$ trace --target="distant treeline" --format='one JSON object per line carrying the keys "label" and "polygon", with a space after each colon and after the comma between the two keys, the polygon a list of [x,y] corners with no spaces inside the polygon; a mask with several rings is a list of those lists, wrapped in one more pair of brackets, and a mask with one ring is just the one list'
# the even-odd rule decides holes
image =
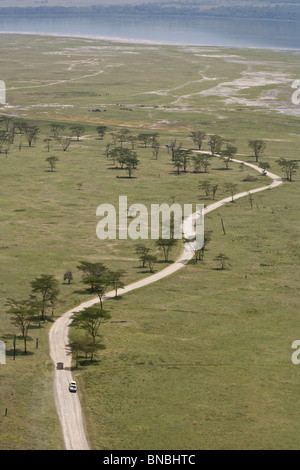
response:
{"label": "distant treeline", "polygon": [[198,5],[176,6],[172,7],[155,4],[129,5],[96,6],[88,7],[63,7],[59,6],[53,7],[47,7],[43,6],[39,7],[15,8],[14,7],[0,8],[0,17],[19,16],[53,16],[114,15],[172,16],[200,16],[236,18],[269,19],[300,20],[300,7],[299,2],[293,3],[270,6],[238,6],[221,6],[204,9],[200,9]]}

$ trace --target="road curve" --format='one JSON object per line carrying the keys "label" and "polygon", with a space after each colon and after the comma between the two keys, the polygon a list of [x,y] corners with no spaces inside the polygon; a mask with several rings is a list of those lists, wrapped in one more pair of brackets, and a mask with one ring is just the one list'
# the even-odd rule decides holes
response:
{"label": "road curve", "polygon": [[[73,313],[80,311],[99,302],[99,297],[84,302],[75,308],[67,312],[57,319],[51,328],[49,333],[50,355],[55,366],[57,362],[63,362],[65,366],[63,370],[55,369],[55,379],[54,383],[55,393],[55,400],[64,440],[66,450],[89,450],[78,393],[70,393],[68,389],[68,383],[72,380],[71,365],[72,360],[70,355],[67,354],[67,350],[69,327]],[[194,254],[190,248],[189,244],[185,244],[185,248],[179,258],[171,265],[156,273],[123,288],[119,293],[119,296],[131,291],[148,285],[166,277],[174,273],[182,268],[193,258]],[[241,192],[232,197],[230,196],[207,206],[204,210],[204,215],[220,207],[229,202],[251,194],[276,187],[282,184],[282,179],[273,173],[267,172],[266,177],[270,177],[273,181],[269,184],[253,190]],[[260,172],[262,171],[258,166],[235,159],[231,160],[236,163],[242,163]],[[115,292],[111,291],[105,295],[104,300],[111,298],[115,296]]]}

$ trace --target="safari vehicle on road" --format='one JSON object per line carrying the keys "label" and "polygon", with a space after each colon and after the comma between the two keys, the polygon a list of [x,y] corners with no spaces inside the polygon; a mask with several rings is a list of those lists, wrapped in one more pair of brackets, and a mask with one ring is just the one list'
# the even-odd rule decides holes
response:
{"label": "safari vehicle on road", "polygon": [[69,384],[69,391],[71,392],[75,392],[75,394],[77,390],[77,386],[75,381],[71,381]]}

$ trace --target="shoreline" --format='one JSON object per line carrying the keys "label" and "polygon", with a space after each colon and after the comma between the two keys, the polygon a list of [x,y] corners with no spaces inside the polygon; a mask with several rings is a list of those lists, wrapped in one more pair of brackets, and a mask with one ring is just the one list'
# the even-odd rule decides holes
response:
{"label": "shoreline", "polygon": [[125,38],[110,36],[87,35],[81,34],[72,34],[36,32],[26,31],[6,31],[0,30],[0,35],[28,35],[44,37],[49,37],[77,39],[84,39],[114,43],[126,44],[157,45],[179,47],[203,47],[210,48],[217,47],[225,49],[249,49],[281,52],[296,53],[300,53],[300,48],[283,48],[285,47],[248,46],[226,45],[194,43],[182,43],[158,41],[144,39],[130,38]]}

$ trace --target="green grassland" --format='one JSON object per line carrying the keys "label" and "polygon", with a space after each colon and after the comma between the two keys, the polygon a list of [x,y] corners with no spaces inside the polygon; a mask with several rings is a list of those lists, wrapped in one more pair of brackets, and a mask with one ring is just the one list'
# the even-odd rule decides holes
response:
{"label": "green grassland", "polygon": [[[48,330],[55,318],[88,298],[77,267],[81,260],[100,261],[113,269],[125,269],[126,284],[149,275],[142,267],[135,252],[135,241],[99,240],[96,236],[96,207],[103,202],[118,205],[119,195],[127,195],[129,204],[140,202],[149,208],[152,203],[212,203],[198,188],[199,183],[208,180],[220,185],[216,200],[228,196],[225,183],[234,182],[238,192],[265,185],[266,179],[251,169],[242,170],[232,162],[228,171],[216,156],[207,174],[189,172],[176,175],[166,145],[175,139],[185,148],[196,148],[190,136],[191,131],[200,130],[234,140],[240,160],[255,162],[248,145],[248,139],[263,138],[268,144],[262,160],[269,163],[273,172],[282,174],[275,160],[282,157],[298,159],[299,122],[297,107],[291,104],[291,82],[298,77],[299,55],[279,52],[215,48],[127,45],[82,39],[29,36],[1,35],[1,79],[6,82],[8,106],[0,108],[1,114],[39,126],[39,138],[30,149],[24,137],[17,133],[7,155],[0,153],[1,201],[0,339],[6,340],[7,364],[0,366],[0,449],[63,449],[63,442],[54,403],[53,366],[49,357]],[[299,194],[299,177],[296,173],[293,182],[253,196],[253,209],[246,197],[206,215],[205,226],[213,233],[203,262],[191,263],[178,273],[157,283],[106,303],[114,323],[106,322],[101,331],[106,348],[91,365],[83,361],[73,374],[78,383],[89,442],[93,449],[274,449],[299,448],[299,370],[291,361],[291,343],[298,338]],[[44,273],[53,274],[60,283],[60,303],[42,326],[31,328],[27,355],[23,354],[22,339],[18,338],[16,360],[12,356],[12,334],[17,333],[6,312],[6,298],[25,298],[30,292],[30,281]],[[105,145],[111,142],[111,133],[127,127],[134,136],[144,131],[158,132],[161,149],[156,161],[150,147],[135,146],[141,164],[130,180],[105,157]],[[78,142],[75,137],[66,152],[53,138],[48,154],[45,142],[54,121],[65,125],[62,135],[69,136],[71,125],[82,124],[86,130]],[[221,270],[214,259],[221,251],[231,259],[229,269]],[[166,267],[152,240],[147,244],[159,258],[155,271]],[[109,127],[103,141],[98,139],[96,127],[103,124]],[[63,273],[68,270],[73,271],[74,281],[70,286],[63,282]],[[52,173],[45,160],[51,154],[59,159]],[[170,255],[173,261],[183,248],[181,242]],[[254,182],[243,182],[247,174],[258,177]],[[222,232],[221,217],[225,223],[226,235]],[[208,151],[207,139],[203,148]]]}

